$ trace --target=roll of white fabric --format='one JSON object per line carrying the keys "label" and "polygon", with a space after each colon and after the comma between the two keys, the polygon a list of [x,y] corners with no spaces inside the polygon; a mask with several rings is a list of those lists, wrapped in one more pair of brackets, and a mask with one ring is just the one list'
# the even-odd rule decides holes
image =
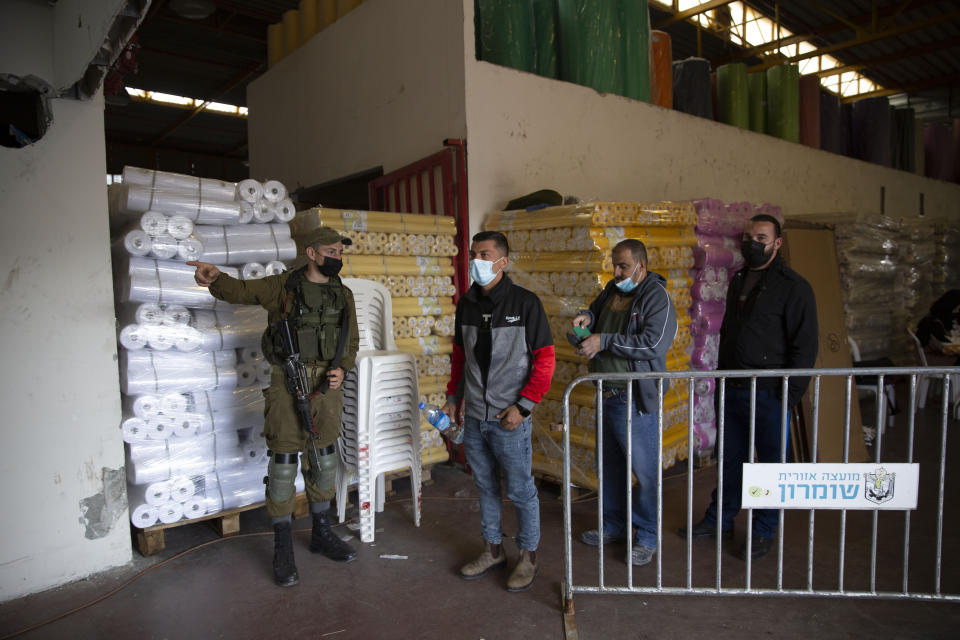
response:
{"label": "roll of white fabric", "polygon": [[207,509],[205,499],[197,497],[192,497],[185,500],[182,504],[183,513],[186,519],[195,519],[203,516],[207,514]]}
{"label": "roll of white fabric", "polygon": [[133,398],[131,408],[134,414],[140,418],[149,418],[157,415],[161,410],[161,404],[158,397],[154,395],[146,394],[137,396]]}
{"label": "roll of white fabric", "polygon": [[248,362],[244,362],[236,365],[237,387],[247,387],[252,385],[257,382],[257,367],[252,363]]}
{"label": "roll of white fabric", "polygon": [[292,260],[296,259],[296,242],[291,238],[289,227],[284,224],[252,224],[223,226],[199,225],[195,228],[194,236],[200,238],[204,246],[202,260],[216,264],[227,264],[236,265],[248,262],[259,262]]}
{"label": "roll of white fabric", "polygon": [[234,200],[236,192],[236,184],[229,182],[207,178],[200,178],[183,174],[126,166],[123,170],[123,183],[140,185],[158,189],[174,190],[194,194],[202,194],[206,197],[223,200]]}
{"label": "roll of white fabric", "polygon": [[261,360],[257,366],[257,381],[262,385],[267,385],[271,382],[272,372],[272,364],[265,360]]}
{"label": "roll of white fabric", "polygon": [[263,264],[256,262],[250,262],[243,265],[240,271],[241,273],[241,279],[246,280],[253,280],[262,279],[266,274],[265,268]]}
{"label": "roll of white fabric", "polygon": [[131,521],[133,525],[139,528],[146,528],[155,525],[159,520],[159,508],[146,504],[141,504],[132,510],[131,515]]}
{"label": "roll of white fabric", "polygon": [[173,237],[168,234],[164,234],[153,237],[151,242],[150,255],[159,259],[168,259],[177,255],[178,247],[178,243]]}
{"label": "roll of white fabric", "polygon": [[167,235],[168,233],[169,222],[167,216],[158,211],[145,211],[140,218],[140,226],[143,231],[152,237]]}
{"label": "roll of white fabric", "polygon": [[174,476],[167,482],[169,499],[178,502],[182,503],[195,495],[195,486],[193,481],[187,476]]}
{"label": "roll of white fabric", "polygon": [[259,203],[252,203],[245,201],[241,201],[241,214],[238,223],[242,225],[248,224],[253,220],[255,207],[259,206]]}
{"label": "roll of white fabric", "polygon": [[189,325],[192,319],[192,315],[189,309],[182,305],[169,304],[163,309],[162,324],[169,327]]}
{"label": "roll of white fabric", "polygon": [[243,200],[250,203],[254,203],[263,198],[264,192],[264,187],[260,182],[254,179],[245,179],[237,184],[236,193]]}
{"label": "roll of white fabric", "polygon": [[[120,301],[140,302],[159,304],[177,304],[192,308],[231,308],[235,307],[214,298],[205,287],[198,286],[194,279],[195,269],[181,262],[159,260],[130,256],[126,271],[130,280],[118,279]],[[238,277],[238,271],[234,267],[222,266],[219,270],[234,277]]]}
{"label": "roll of white fabric", "polygon": [[255,346],[249,346],[245,347],[240,350],[240,358],[243,363],[252,363],[257,367],[264,357],[264,355],[258,344]]}
{"label": "roll of white fabric", "polygon": [[171,434],[185,439],[194,437],[204,433],[212,432],[212,426],[209,417],[203,414],[199,414],[183,412],[170,415],[173,421]]}
{"label": "roll of white fabric", "polygon": [[138,306],[135,313],[135,318],[138,323],[144,325],[158,325],[162,323],[163,314],[163,310],[158,304],[146,303]]}
{"label": "roll of white fabric", "polygon": [[125,249],[130,255],[137,256],[146,256],[150,254],[152,247],[152,242],[147,232],[141,229],[135,229],[128,232],[124,237],[123,243]]}
{"label": "roll of white fabric", "polygon": [[137,324],[125,326],[120,332],[119,339],[120,345],[129,350],[136,350],[145,348],[148,345],[150,328]]}
{"label": "roll of white fabric", "polygon": [[265,264],[265,272],[267,276],[278,275],[286,271],[287,268],[284,262],[277,260],[273,260],[275,261],[270,261]]}
{"label": "roll of white fabric", "polygon": [[208,353],[157,352],[148,350],[120,352],[121,391],[129,395],[137,395],[178,391],[188,391],[222,389],[231,389],[236,387],[236,353],[231,350]]}
{"label": "roll of white fabric", "polygon": [[[214,350],[212,349],[203,349],[204,345],[204,336],[200,331],[192,327],[186,326],[179,329],[176,334],[175,341],[175,345],[176,349],[183,352],[187,352],[203,350]],[[217,347],[218,350],[223,347]]]}
{"label": "roll of white fabric", "polygon": [[174,414],[187,412],[190,402],[186,394],[178,392],[165,394],[158,399],[158,406],[161,413],[168,414]]}
{"label": "roll of white fabric", "polygon": [[155,460],[134,461],[128,460],[126,466],[126,470],[128,482],[132,484],[149,484],[155,482],[167,481],[170,477],[170,463],[168,457],[163,459]]}
{"label": "roll of white fabric", "polygon": [[272,223],[275,218],[275,211],[273,206],[268,205],[257,208],[254,208],[253,223],[262,224]]}
{"label": "roll of white fabric", "polygon": [[159,507],[158,506],[160,523],[167,524],[172,524],[182,519],[183,519],[183,509],[181,504],[173,501],[168,501],[167,503]]}
{"label": "roll of white fabric", "polygon": [[287,198],[287,189],[282,183],[276,180],[269,180],[263,183],[262,194],[264,199],[271,203],[277,203]]}
{"label": "roll of white fabric", "polygon": [[147,504],[154,507],[159,507],[163,505],[171,499],[171,485],[169,481],[162,481],[143,485],[128,485],[128,501],[132,504]]}
{"label": "roll of white fabric", "polygon": [[123,420],[121,424],[122,438],[126,443],[137,443],[150,440],[154,437],[155,430],[149,426],[144,419],[137,417],[131,417]]}
{"label": "roll of white fabric", "polygon": [[168,331],[162,330],[166,328],[161,325],[148,333],[147,338],[150,349],[157,351],[167,351],[173,348],[174,344],[174,336]]}
{"label": "roll of white fabric", "polygon": [[268,462],[267,457],[267,448],[266,444],[262,442],[249,443],[241,448],[242,450],[245,462],[250,465],[258,465],[262,466]]}
{"label": "roll of white fabric", "polygon": [[285,198],[276,203],[273,208],[275,219],[280,222],[288,223],[296,216],[296,209],[294,204],[289,198]]}
{"label": "roll of white fabric", "polygon": [[194,225],[193,221],[186,217],[181,215],[175,215],[168,218],[167,233],[174,238],[178,240],[183,240],[189,237],[193,232]]}
{"label": "roll of white fabric", "polygon": [[263,470],[258,467],[241,463],[237,466],[218,468],[217,473],[223,504],[223,509],[234,509],[264,500],[264,491],[262,482]]}
{"label": "roll of white fabric", "polygon": [[202,258],[204,251],[204,246],[202,241],[197,238],[188,238],[178,241],[178,245],[177,254],[179,258],[185,261],[196,261]]}
{"label": "roll of white fabric", "polygon": [[112,214],[133,214],[156,211],[169,215],[182,215],[195,222],[210,223],[237,224],[240,216],[240,204],[232,200],[222,200],[170,190],[153,190],[142,185],[122,184],[111,186],[111,196],[109,200]]}

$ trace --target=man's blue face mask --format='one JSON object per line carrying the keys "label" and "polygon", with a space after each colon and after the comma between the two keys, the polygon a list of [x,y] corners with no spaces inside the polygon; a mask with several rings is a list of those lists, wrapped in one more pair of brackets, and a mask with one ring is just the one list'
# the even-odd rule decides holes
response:
{"label": "man's blue face mask", "polygon": [[503,258],[493,261],[488,261],[476,259],[471,260],[469,270],[471,278],[481,286],[485,286],[494,280],[497,274],[493,270],[493,266]]}
{"label": "man's blue face mask", "polygon": [[633,277],[636,273],[639,266],[639,262],[630,276],[616,282],[616,286],[621,292],[625,293],[629,293],[635,289],[638,283],[633,281]]}

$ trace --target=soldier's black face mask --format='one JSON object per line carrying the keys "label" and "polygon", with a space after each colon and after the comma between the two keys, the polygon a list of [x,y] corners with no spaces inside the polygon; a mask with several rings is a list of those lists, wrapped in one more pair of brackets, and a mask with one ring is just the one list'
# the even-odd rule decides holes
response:
{"label": "soldier's black face mask", "polygon": [[743,240],[741,244],[741,252],[748,267],[755,268],[762,266],[769,260],[772,255],[772,244],[769,252],[765,251],[768,245],[751,239],[752,240]]}
{"label": "soldier's black face mask", "polygon": [[331,256],[324,256],[323,263],[318,266],[320,273],[328,277],[330,277],[338,275],[342,268],[342,260],[330,257]]}

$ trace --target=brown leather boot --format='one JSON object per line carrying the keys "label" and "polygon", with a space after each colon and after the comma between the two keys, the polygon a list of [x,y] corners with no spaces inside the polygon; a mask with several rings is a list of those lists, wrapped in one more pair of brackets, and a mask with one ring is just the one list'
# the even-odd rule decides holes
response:
{"label": "brown leather boot", "polygon": [[483,551],[477,558],[460,568],[460,574],[463,579],[471,580],[479,578],[486,574],[492,569],[497,567],[506,565],[507,559],[500,543],[495,545],[485,541]]}
{"label": "brown leather boot", "polygon": [[511,592],[517,592],[524,591],[530,588],[537,574],[538,568],[536,561],[536,552],[521,549],[520,556],[516,565],[508,580],[507,586],[507,590]]}

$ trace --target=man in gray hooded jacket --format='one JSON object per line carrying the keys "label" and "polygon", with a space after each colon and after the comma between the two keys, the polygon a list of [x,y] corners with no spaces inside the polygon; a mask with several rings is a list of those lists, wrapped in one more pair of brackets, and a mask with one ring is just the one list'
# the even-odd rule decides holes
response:
{"label": "man in gray hooded jacket", "polygon": [[[590,360],[589,371],[614,373],[666,371],[665,358],[677,334],[677,321],[674,306],[666,290],[666,280],[662,275],[648,271],[646,249],[641,241],[627,239],[617,243],[612,252],[614,277],[587,310],[579,312],[573,321],[573,326],[590,330],[591,334],[579,343],[578,354]],[[639,481],[632,493],[632,525],[636,527],[634,544],[629,562],[635,565],[648,565],[656,551],[657,493],[658,409],[657,380],[634,380],[633,407],[627,407],[627,380],[604,383],[602,432],[603,438],[603,474],[600,480],[604,491],[603,512],[603,530],[587,530],[580,535],[585,544],[596,546],[625,538],[632,533],[627,518],[626,488],[627,412],[632,411],[632,471]],[[664,381],[664,392],[668,387],[668,381]]]}

